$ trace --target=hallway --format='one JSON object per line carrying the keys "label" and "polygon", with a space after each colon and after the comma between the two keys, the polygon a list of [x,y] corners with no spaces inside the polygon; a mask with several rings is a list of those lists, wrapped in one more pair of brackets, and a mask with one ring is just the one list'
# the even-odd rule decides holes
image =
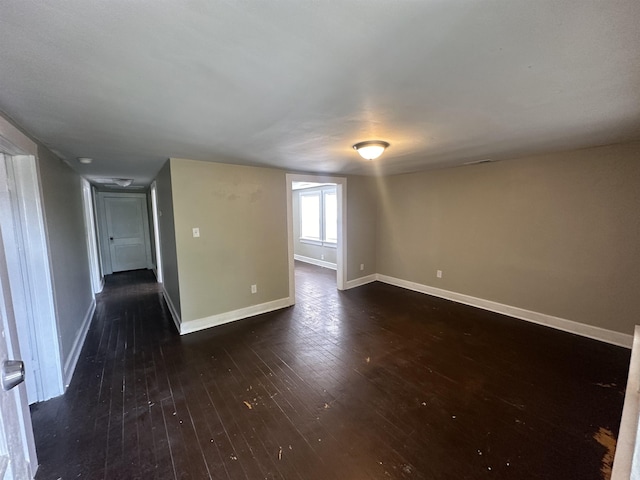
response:
{"label": "hallway", "polygon": [[297,305],[286,309],[184,336],[178,336],[151,271],[133,271],[107,276],[104,292],[98,296],[96,313],[71,384],[65,395],[31,407],[40,465],[37,479],[254,479],[485,478],[519,478],[605,479],[609,449],[617,434],[630,351],[613,346],[376,282],[341,293],[335,289],[335,272],[306,264],[296,264]]}

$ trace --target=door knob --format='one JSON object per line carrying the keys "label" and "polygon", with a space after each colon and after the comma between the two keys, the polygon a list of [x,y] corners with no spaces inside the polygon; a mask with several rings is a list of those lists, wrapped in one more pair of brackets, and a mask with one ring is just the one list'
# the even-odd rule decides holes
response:
{"label": "door knob", "polygon": [[2,373],[1,375],[2,387],[6,392],[24,381],[25,376],[24,363],[18,360],[5,360],[2,365]]}

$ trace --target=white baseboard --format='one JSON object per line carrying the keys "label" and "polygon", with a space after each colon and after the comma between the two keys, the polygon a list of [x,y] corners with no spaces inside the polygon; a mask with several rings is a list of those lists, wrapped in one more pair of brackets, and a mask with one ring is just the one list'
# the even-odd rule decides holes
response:
{"label": "white baseboard", "polygon": [[377,274],[372,274],[352,280],[347,281],[345,286],[345,290],[361,286],[378,280]]}
{"label": "white baseboard", "polygon": [[100,281],[99,291],[94,293],[97,293],[95,294],[102,292],[104,288],[105,284],[105,281],[104,276],[101,276]]}
{"label": "white baseboard", "polygon": [[162,284],[162,290],[163,296],[166,302],[175,325],[178,332],[181,332],[181,319],[168,293],[165,288],[164,284]]}
{"label": "white baseboard", "polygon": [[294,259],[303,262],[315,265],[334,270],[337,270],[337,264],[316,259],[300,255],[294,254]]}
{"label": "white baseboard", "polygon": [[71,350],[65,362],[63,371],[64,389],[66,390],[70,383],[78,361],[83,346],[87,335],[96,306],[95,299],[92,299],[91,303],[85,315],[79,332],[74,342]]}
{"label": "white baseboard", "polygon": [[182,335],[243,319],[287,307],[294,303],[290,297],[284,298],[240,309],[185,322],[181,324],[180,333]]}
{"label": "white baseboard", "polygon": [[570,320],[499,303],[459,293],[441,289],[380,274],[377,274],[377,280],[389,284],[446,299],[524,320],[534,323],[551,327],[560,330],[616,345],[631,348],[634,336],[589,325]]}

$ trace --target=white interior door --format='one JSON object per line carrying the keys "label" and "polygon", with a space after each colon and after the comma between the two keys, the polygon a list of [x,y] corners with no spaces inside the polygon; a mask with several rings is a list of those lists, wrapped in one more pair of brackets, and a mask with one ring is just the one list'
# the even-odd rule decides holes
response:
{"label": "white interior door", "polygon": [[[0,233],[0,373],[2,377],[2,388],[0,388],[0,479],[7,480],[20,480],[33,478],[37,465],[31,424],[24,383],[7,390],[13,383],[8,386],[4,383],[12,377],[6,374],[10,367],[9,360],[18,360],[20,355],[17,338],[16,326],[9,286],[9,280],[4,247]],[[20,374],[19,370],[12,372],[14,378],[19,378]]]}
{"label": "white interior door", "polygon": [[23,261],[23,253],[26,249],[21,240],[23,236],[22,226],[17,214],[19,210],[17,198],[11,198],[17,189],[12,177],[9,173],[11,169],[11,157],[0,153],[0,224],[5,242],[5,256],[9,278],[11,283],[12,305],[15,318],[20,319],[16,324],[21,353],[28,373],[26,384],[28,398],[31,404],[41,399],[41,388],[37,381],[40,377],[37,345],[32,341],[35,337],[30,298],[29,283],[26,277],[26,266]]}
{"label": "white interior door", "polygon": [[148,230],[146,206],[146,198],[141,196],[104,197],[108,239],[112,271],[115,272],[138,269],[144,269],[149,267],[150,259]]}
{"label": "white interior door", "polygon": [[[8,282],[3,285],[11,285],[10,293],[7,286],[4,296],[11,294],[11,312],[13,316],[11,332],[17,327],[17,341],[20,346],[21,358],[26,364],[27,399],[31,402],[42,401],[64,393],[61,359],[47,241],[37,162],[37,145],[0,115],[0,227],[4,242],[2,250],[2,271],[8,274]],[[29,439],[29,456],[34,473],[37,465],[31,429],[29,410],[25,407],[22,421]],[[21,386],[19,391],[24,392],[25,387]],[[1,321],[7,322],[5,316]]]}

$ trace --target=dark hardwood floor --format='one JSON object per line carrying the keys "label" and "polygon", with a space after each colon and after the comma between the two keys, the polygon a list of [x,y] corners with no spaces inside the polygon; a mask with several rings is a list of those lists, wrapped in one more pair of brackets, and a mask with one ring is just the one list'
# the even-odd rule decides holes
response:
{"label": "dark hardwood floor", "polygon": [[72,382],[64,396],[31,407],[40,465],[37,479],[277,479],[608,479],[622,408],[630,351],[573,335],[379,283],[339,293],[335,288],[335,272],[301,263],[296,268],[297,306],[181,337],[176,332],[152,273],[141,270],[108,276]]}

